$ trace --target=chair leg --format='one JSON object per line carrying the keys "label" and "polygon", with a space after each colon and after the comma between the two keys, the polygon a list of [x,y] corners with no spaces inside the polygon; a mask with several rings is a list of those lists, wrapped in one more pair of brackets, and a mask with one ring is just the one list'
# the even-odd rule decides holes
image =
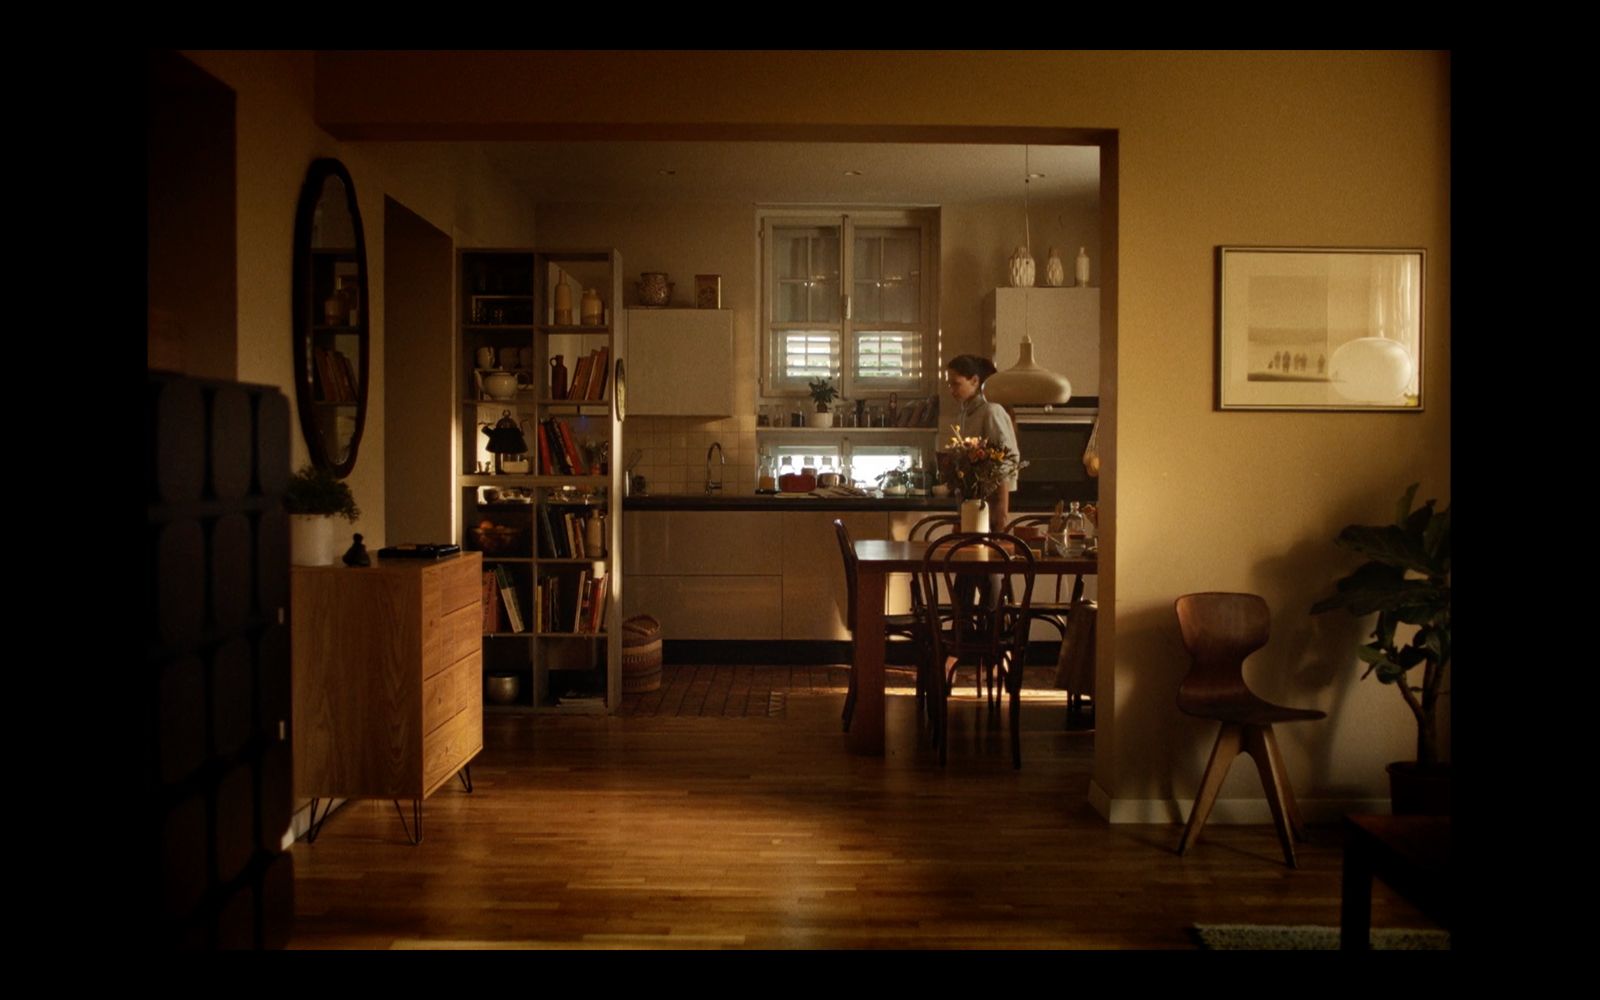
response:
{"label": "chair leg", "polygon": [[1020,742],[1021,676],[1020,671],[1015,678],[1008,677],[1008,686],[1010,693],[1011,718],[1010,723],[1014,769],[1020,770],[1021,764],[1021,747]]}
{"label": "chair leg", "polygon": [[857,698],[857,678],[853,663],[848,676],[847,693],[842,713],[842,727],[845,732],[849,731]]}
{"label": "chair leg", "polygon": [[1244,751],[1252,757],[1262,782],[1288,868],[1297,868],[1294,846],[1294,838],[1284,798],[1285,785],[1280,780],[1278,761],[1274,761],[1276,747],[1271,735],[1271,726],[1248,726],[1245,733]]}
{"label": "chair leg", "polygon": [[1243,745],[1243,727],[1236,723],[1224,723],[1219,733],[1208,763],[1187,824],[1177,850],[1178,855],[1183,855],[1196,839],[1212,808],[1232,760],[1240,751]]}
{"label": "chair leg", "polygon": [[1309,843],[1309,838],[1300,816],[1281,752],[1276,740],[1274,731],[1270,727],[1265,730],[1265,742],[1277,776],[1290,829],[1297,841],[1303,843]]}

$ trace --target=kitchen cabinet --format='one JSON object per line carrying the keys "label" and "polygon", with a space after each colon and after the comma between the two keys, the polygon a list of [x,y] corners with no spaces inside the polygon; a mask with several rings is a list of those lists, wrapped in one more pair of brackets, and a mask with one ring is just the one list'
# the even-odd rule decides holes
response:
{"label": "kitchen cabinet", "polygon": [[843,520],[852,540],[888,537],[889,512],[782,511],[776,515],[782,522],[783,611],[782,638],[798,640],[849,640],[850,634],[846,619],[848,593],[834,520]]}
{"label": "kitchen cabinet", "polygon": [[781,548],[774,534],[779,513],[724,511],[631,511],[626,514],[622,566],[629,585],[624,596],[624,617],[647,613],[661,622],[664,639],[769,639],[782,634],[783,581]]}
{"label": "kitchen cabinet", "polygon": [[724,309],[666,309],[634,308],[626,310],[629,350],[628,363],[630,374],[629,410],[637,415],[734,416],[734,352],[732,311]]}
{"label": "kitchen cabinet", "polygon": [[985,335],[997,368],[1003,371],[1017,364],[1022,336],[1026,333],[1034,344],[1034,360],[1042,366],[1065,375],[1071,383],[1073,397],[1100,396],[1100,289],[1091,287],[996,288],[985,296]]}

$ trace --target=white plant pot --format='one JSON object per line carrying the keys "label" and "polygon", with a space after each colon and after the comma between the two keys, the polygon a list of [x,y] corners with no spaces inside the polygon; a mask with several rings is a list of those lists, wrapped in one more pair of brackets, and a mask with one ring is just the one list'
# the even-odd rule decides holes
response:
{"label": "white plant pot", "polygon": [[990,507],[984,500],[962,500],[960,507],[960,530],[964,533],[971,533],[976,532],[985,533],[990,530]]}
{"label": "white plant pot", "polygon": [[309,566],[332,565],[335,557],[335,517],[323,515],[290,515],[291,564]]}
{"label": "white plant pot", "polygon": [[833,416],[831,412],[823,411],[825,412],[812,412],[807,415],[807,422],[809,427],[815,429],[824,429],[833,427]]}

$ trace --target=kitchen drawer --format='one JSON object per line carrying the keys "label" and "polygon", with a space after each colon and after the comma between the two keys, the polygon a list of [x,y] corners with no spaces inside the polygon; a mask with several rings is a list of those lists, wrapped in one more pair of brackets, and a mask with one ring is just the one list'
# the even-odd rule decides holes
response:
{"label": "kitchen drawer", "polygon": [[636,574],[684,576],[709,575],[773,575],[780,574],[778,537],[780,511],[648,511],[629,513],[624,542],[623,572],[626,578]]}
{"label": "kitchen drawer", "polygon": [[772,576],[636,576],[628,578],[624,596],[624,617],[647,613],[661,621],[663,639],[772,639],[782,632],[782,577]]}
{"label": "kitchen drawer", "polygon": [[452,718],[424,737],[422,797],[426,797],[448,780],[482,750],[482,701],[476,698]]}
{"label": "kitchen drawer", "polygon": [[422,688],[423,719],[421,728],[426,737],[470,704],[482,698],[482,652],[474,651],[469,655],[424,681]]}

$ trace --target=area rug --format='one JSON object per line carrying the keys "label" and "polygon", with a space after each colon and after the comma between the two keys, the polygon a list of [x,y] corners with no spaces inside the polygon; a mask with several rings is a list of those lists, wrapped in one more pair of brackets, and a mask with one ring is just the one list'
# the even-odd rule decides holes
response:
{"label": "area rug", "polygon": [[[1201,949],[1218,951],[1241,950],[1338,950],[1340,933],[1337,927],[1250,925],[1195,925],[1193,930]],[[1403,950],[1450,951],[1450,935],[1446,931],[1422,929],[1374,928],[1371,932],[1371,946],[1373,950]]]}

